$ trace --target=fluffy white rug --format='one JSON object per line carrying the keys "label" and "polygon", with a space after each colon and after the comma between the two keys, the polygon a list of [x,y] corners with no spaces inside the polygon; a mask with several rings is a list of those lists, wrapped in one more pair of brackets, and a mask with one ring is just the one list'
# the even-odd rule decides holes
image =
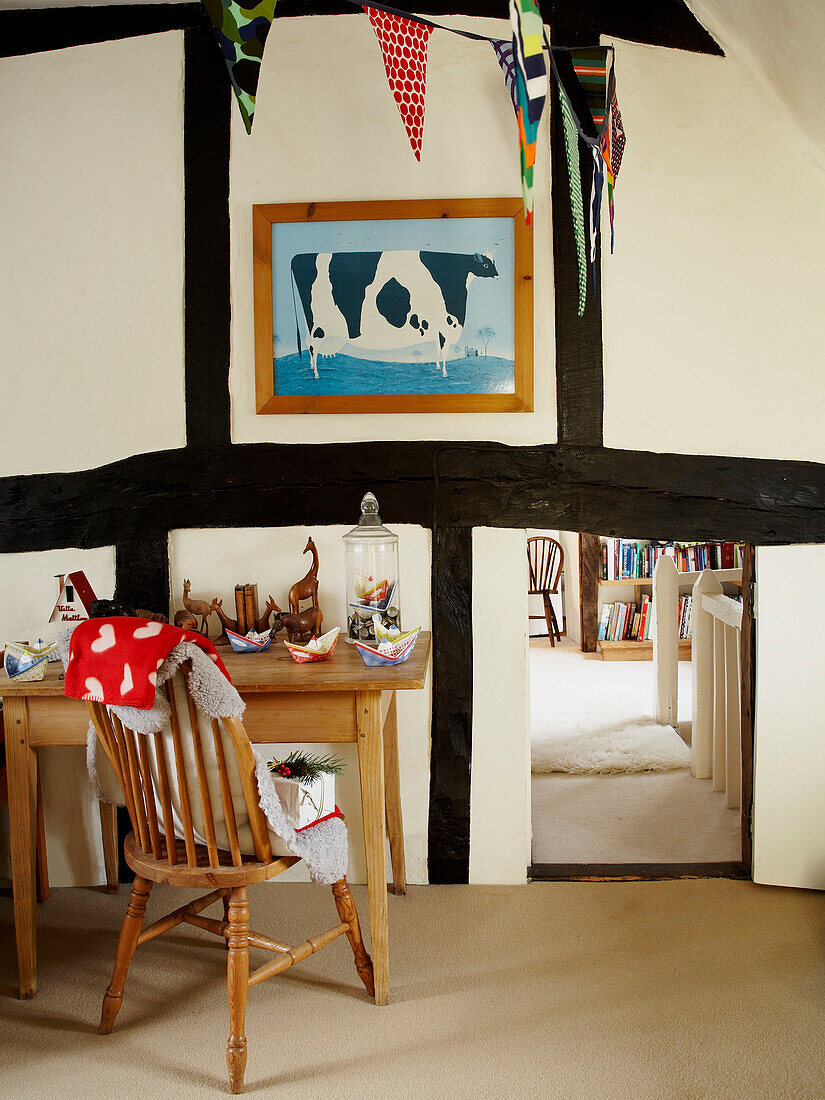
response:
{"label": "fluffy white rug", "polygon": [[574,734],[546,735],[532,744],[532,769],[533,773],[564,772],[579,774],[607,774],[641,772],[658,772],[690,767],[690,750],[673,728],[649,722],[630,725],[618,730]]}
{"label": "fluffy white rug", "polygon": [[[530,647],[532,767],[534,774],[558,771],[579,774],[604,774],[665,771],[690,767],[690,749],[673,728],[657,724],[653,718],[653,662],[604,662],[568,649],[551,649],[534,645]],[[680,663],[680,712],[689,707],[689,664]]]}

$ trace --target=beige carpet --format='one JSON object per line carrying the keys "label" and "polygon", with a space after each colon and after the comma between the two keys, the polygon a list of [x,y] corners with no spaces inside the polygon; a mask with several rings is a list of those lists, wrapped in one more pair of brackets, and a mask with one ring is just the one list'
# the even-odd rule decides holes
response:
{"label": "beige carpet", "polygon": [[[725,862],[741,858],[740,811],[725,808],[725,793],[713,791],[710,780],[693,780],[688,769],[663,773],[619,775],[532,774],[532,863],[680,863]],[[615,720],[617,728],[652,715],[653,691],[653,662],[603,662],[597,654],[582,654],[572,643],[551,649],[546,642],[530,644],[531,732],[539,740],[547,729],[599,731]],[[683,737],[689,744],[691,709],[691,665],[679,661],[678,722]]]}
{"label": "beige carpet", "polygon": [[[813,1098],[825,1093],[825,896],[722,880],[626,884],[536,883],[526,887],[416,887],[407,898],[390,897],[392,1003],[384,1009],[370,1004],[356,978],[346,942],[340,941],[283,976],[249,991],[247,1094],[289,1098],[562,1098],[605,1100]],[[227,1023],[222,948],[197,929],[178,930],[140,950],[127,984],[125,1003],[112,1036],[102,1038],[94,1030],[125,902],[92,890],[64,889],[40,908],[40,994],[31,1002],[13,1000],[11,901],[0,897],[0,1059],[3,1096],[102,1100],[212,1097],[225,1094],[224,1057]],[[333,915],[328,891],[300,883],[252,889],[254,923],[264,931],[300,934]],[[155,888],[154,913],[176,904],[181,893]],[[364,911],[364,890],[355,893]]]}
{"label": "beige carpet", "polygon": [[741,859],[740,811],[726,808],[724,793],[713,791],[711,780],[695,780],[687,769],[655,774],[603,775],[586,776],[557,773],[531,776],[532,856],[533,863],[696,863],[730,861]]}

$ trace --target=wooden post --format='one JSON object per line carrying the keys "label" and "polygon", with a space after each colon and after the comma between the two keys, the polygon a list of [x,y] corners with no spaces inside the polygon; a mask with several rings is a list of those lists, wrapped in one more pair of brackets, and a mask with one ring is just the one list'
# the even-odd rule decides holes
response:
{"label": "wooden post", "polygon": [[356,721],[366,865],[367,871],[371,942],[374,971],[375,1001],[376,1005],[387,1005],[389,1000],[386,857],[386,834],[384,796],[384,766],[382,736],[380,691],[358,691],[356,695]]}
{"label": "wooden post", "polygon": [[662,555],[656,565],[653,577],[653,652],[655,687],[655,715],[658,723],[676,726],[678,709],[678,578],[674,561],[668,555]]}
{"label": "wooden post", "polygon": [[691,741],[692,773],[695,778],[712,778],[713,769],[713,616],[702,607],[702,596],[722,594],[723,588],[713,571],[705,569],[693,586],[691,659],[692,671],[692,710]]}
{"label": "wooden post", "polygon": [[580,622],[581,652],[595,652],[597,647],[598,633],[598,613],[599,579],[601,564],[601,551],[599,535],[582,533],[579,537]]}
{"label": "wooden post", "polygon": [[20,999],[31,998],[36,994],[35,846],[37,765],[36,750],[29,746],[27,704],[25,697],[9,697],[4,700],[5,736],[9,810],[11,860],[15,931],[17,941],[19,992]]}
{"label": "wooden post", "polygon": [[731,808],[739,808],[741,803],[741,690],[739,661],[740,631],[735,627],[726,623],[724,627],[726,722],[726,807]]}
{"label": "wooden post", "polygon": [[726,790],[726,726],[727,711],[725,693],[725,670],[724,637],[725,625],[720,619],[714,617],[713,622],[713,789],[719,791]]}

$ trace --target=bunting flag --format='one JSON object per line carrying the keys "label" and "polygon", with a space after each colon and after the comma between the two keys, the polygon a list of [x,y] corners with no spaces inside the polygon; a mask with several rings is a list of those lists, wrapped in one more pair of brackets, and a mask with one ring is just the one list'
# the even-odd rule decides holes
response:
{"label": "bunting flag", "polygon": [[569,180],[570,197],[578,266],[578,315],[582,316],[585,310],[587,278],[587,250],[585,232],[579,152],[578,132],[566,97],[562,95],[560,101]]}
{"label": "bunting flag", "polygon": [[215,30],[242,116],[247,133],[251,133],[260,68],[266,40],[274,15],[276,0],[252,0],[243,6],[234,0],[203,0],[203,4]]}
{"label": "bunting flag", "polygon": [[399,15],[364,5],[364,10],[367,14],[380,44],[388,82],[407,132],[414,155],[420,162],[425,106],[426,76],[428,43],[433,27],[428,24],[406,19]]}
{"label": "bunting flag", "polygon": [[609,125],[605,127],[602,146],[602,154],[605,162],[608,194],[609,215],[611,231],[611,254],[614,249],[614,208],[613,191],[620,168],[625,145],[625,135],[621,116],[616,95],[614,82],[614,88],[610,103],[610,120]]}
{"label": "bunting flag", "polygon": [[510,0],[510,19],[513,30],[513,43],[512,50],[516,65],[517,114],[521,160],[521,173],[526,223],[530,224],[532,220],[533,196],[533,174],[536,152],[536,138],[547,92],[546,69],[543,51],[543,25],[539,10],[532,0]]}
{"label": "bunting flag", "polygon": [[518,118],[518,95],[516,85],[516,64],[514,58],[512,43],[499,40],[491,40],[491,44],[498,62],[502,70],[504,81],[511,98],[516,115]]}

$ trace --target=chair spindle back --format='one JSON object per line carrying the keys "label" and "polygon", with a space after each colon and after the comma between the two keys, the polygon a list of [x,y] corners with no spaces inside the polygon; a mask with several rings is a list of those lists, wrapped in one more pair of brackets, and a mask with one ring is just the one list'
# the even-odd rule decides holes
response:
{"label": "chair spindle back", "polygon": [[538,594],[544,592],[557,593],[564,560],[564,552],[560,543],[548,536],[535,536],[527,539],[527,552],[529,568],[529,594]]}
{"label": "chair spindle back", "polygon": [[[191,867],[242,866],[243,858],[239,836],[238,813],[251,833],[256,861],[264,863],[273,860],[267,821],[259,802],[254,759],[248,735],[239,718],[209,719],[199,712],[190,692],[185,673],[190,666],[188,661],[164,686],[170,707],[169,728],[149,736],[129,729],[102,703],[87,703],[99,742],[121,786],[137,844],[145,854],[174,865],[184,861]],[[176,840],[176,830],[183,840],[182,850]],[[209,782],[207,760],[214,779]],[[191,737],[191,753],[185,742]],[[181,723],[182,713],[189,719]]]}

